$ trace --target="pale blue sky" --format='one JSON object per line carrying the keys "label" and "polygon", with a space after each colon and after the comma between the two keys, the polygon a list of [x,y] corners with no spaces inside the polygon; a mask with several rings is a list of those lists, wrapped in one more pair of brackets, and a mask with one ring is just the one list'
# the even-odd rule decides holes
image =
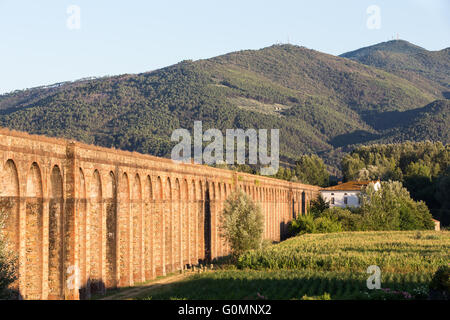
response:
{"label": "pale blue sky", "polygon": [[[388,40],[398,33],[404,39],[430,50],[439,50],[450,46],[450,1],[446,0],[361,0],[321,1],[279,0],[275,1],[255,0],[229,0],[225,1],[203,0],[120,1],[92,0],[0,0],[0,93],[86,77],[145,72],[173,64],[185,59],[195,59],[207,58],[233,51],[245,49],[258,49],[279,42],[288,42],[335,55],[341,53]],[[81,29],[71,31],[66,25],[68,17],[67,8],[71,5],[78,5],[81,10]],[[381,10],[381,29],[368,29],[366,23],[369,16],[366,11],[370,5],[377,5]]]}

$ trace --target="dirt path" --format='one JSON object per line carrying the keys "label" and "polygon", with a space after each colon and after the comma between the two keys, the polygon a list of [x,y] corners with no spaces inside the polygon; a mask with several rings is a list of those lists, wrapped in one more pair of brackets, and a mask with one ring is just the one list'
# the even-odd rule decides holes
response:
{"label": "dirt path", "polygon": [[134,298],[140,295],[145,292],[151,292],[151,290],[167,284],[179,281],[193,274],[193,273],[188,272],[186,273],[180,274],[166,277],[146,284],[137,285],[131,288],[122,290],[116,293],[109,296],[104,297],[98,300],[125,300]]}

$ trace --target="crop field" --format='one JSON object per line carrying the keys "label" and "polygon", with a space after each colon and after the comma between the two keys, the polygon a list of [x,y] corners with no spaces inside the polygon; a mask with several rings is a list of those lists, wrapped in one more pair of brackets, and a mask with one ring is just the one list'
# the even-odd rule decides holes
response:
{"label": "crop field", "polygon": [[381,287],[387,290],[399,292],[388,297],[395,299],[414,298],[419,299],[426,288],[433,274],[439,266],[448,264],[450,260],[450,232],[420,231],[413,231],[383,232],[352,232],[329,234],[312,234],[295,237],[278,244],[269,246],[263,250],[251,251],[240,257],[238,268],[225,265],[219,270],[191,275],[182,280],[141,295],[138,299],[298,299],[321,296],[326,293],[333,299],[385,299],[386,295],[379,297],[372,291],[367,289],[366,281],[369,276],[366,269],[371,265],[377,265],[381,270]]}
{"label": "crop field", "polygon": [[424,273],[434,272],[440,265],[447,264],[450,260],[450,232],[420,231],[380,231],[378,232],[352,232],[325,234],[309,234],[292,238],[277,245],[270,246],[264,250],[249,252],[240,258],[239,264],[240,268],[260,269],[285,269],[308,270],[365,272],[369,265],[378,265],[384,272],[401,274],[417,272]]}

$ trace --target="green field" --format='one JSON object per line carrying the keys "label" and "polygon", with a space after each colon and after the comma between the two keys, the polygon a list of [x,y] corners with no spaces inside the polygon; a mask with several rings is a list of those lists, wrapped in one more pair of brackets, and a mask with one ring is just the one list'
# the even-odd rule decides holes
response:
{"label": "green field", "polygon": [[[381,270],[381,287],[409,293],[418,299],[417,289],[424,291],[433,274],[439,266],[448,264],[450,256],[450,232],[420,231],[422,232],[352,232],[329,234],[312,234],[295,237],[276,245],[272,245],[262,250],[249,252],[241,257],[238,270],[224,264],[220,270],[191,275],[181,281],[166,285],[139,296],[140,299],[257,299],[263,296],[268,299],[300,299],[305,296],[314,297],[328,293],[332,299],[361,299],[374,298],[385,298],[386,294],[379,296],[380,290],[372,291],[367,289],[366,281],[369,276],[366,272],[369,265],[378,265]],[[387,298],[404,298],[400,295],[391,295]]]}

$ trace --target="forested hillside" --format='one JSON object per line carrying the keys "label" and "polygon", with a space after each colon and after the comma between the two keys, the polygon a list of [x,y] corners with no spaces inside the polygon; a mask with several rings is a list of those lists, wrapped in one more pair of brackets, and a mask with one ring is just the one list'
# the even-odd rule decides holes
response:
{"label": "forested hillside", "polygon": [[[213,127],[223,130],[229,128],[280,128],[281,160],[293,163],[304,154],[317,153],[324,159],[333,173],[338,174],[338,167],[342,153],[361,143],[431,139],[449,143],[449,102],[443,99],[442,89],[449,73],[448,65],[444,63],[431,70],[439,69],[433,77],[423,77],[418,82],[400,72],[390,72],[355,61],[292,45],[275,45],[264,49],[240,51],[205,60],[187,61],[155,71],[133,75],[124,75],[64,83],[53,86],[13,92],[0,96],[0,126],[34,133],[75,139],[89,143],[169,157],[172,144],[169,139],[175,128],[191,129],[195,120],[204,120],[203,130]],[[437,60],[447,62],[450,52],[444,49]],[[422,59],[430,59],[427,54]]]}

